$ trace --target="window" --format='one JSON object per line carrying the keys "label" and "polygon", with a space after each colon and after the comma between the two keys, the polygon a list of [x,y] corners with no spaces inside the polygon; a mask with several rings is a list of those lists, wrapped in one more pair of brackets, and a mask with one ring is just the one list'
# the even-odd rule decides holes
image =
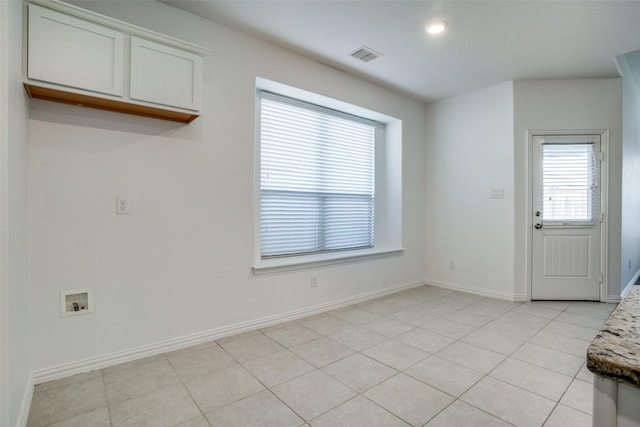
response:
{"label": "window", "polygon": [[260,142],[260,255],[262,259],[371,248],[374,244],[376,134],[381,127],[377,122],[263,91],[259,94],[260,108],[259,136]]}
{"label": "window", "polygon": [[597,186],[597,167],[592,143],[543,143],[543,220],[553,222],[564,222],[589,223],[593,222],[594,202],[594,191]]}

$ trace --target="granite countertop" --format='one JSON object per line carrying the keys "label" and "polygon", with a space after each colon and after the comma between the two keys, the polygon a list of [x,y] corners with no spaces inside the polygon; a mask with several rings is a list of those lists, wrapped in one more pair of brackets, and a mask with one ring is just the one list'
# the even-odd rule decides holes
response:
{"label": "granite countertop", "polygon": [[608,320],[592,342],[587,351],[587,366],[590,371],[597,375],[619,382],[640,388],[640,286],[633,286],[631,290],[611,315]]}

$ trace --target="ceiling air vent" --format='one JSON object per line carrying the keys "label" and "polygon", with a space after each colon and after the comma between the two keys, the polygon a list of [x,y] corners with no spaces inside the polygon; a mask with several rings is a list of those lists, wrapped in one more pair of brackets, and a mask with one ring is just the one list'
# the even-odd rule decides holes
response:
{"label": "ceiling air vent", "polygon": [[374,51],[366,46],[363,46],[349,55],[364,62],[369,62],[383,55],[382,54]]}

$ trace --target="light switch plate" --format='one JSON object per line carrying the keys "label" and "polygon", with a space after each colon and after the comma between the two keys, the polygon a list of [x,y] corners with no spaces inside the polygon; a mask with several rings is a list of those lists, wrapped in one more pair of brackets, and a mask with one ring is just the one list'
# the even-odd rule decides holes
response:
{"label": "light switch plate", "polygon": [[489,197],[490,198],[504,198],[504,188],[493,188],[490,190]]}

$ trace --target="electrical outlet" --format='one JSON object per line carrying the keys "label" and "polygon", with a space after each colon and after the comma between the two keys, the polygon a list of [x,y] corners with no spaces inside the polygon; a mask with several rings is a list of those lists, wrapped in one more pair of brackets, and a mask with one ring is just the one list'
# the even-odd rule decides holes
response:
{"label": "electrical outlet", "polygon": [[310,282],[312,288],[317,287],[318,285],[317,276],[315,275],[311,275]]}
{"label": "electrical outlet", "polygon": [[129,214],[129,205],[128,198],[125,196],[117,196],[116,201],[116,213],[120,215],[127,214]]}
{"label": "electrical outlet", "polygon": [[449,269],[455,270],[456,268],[455,261],[451,260],[450,262],[449,260]]}

